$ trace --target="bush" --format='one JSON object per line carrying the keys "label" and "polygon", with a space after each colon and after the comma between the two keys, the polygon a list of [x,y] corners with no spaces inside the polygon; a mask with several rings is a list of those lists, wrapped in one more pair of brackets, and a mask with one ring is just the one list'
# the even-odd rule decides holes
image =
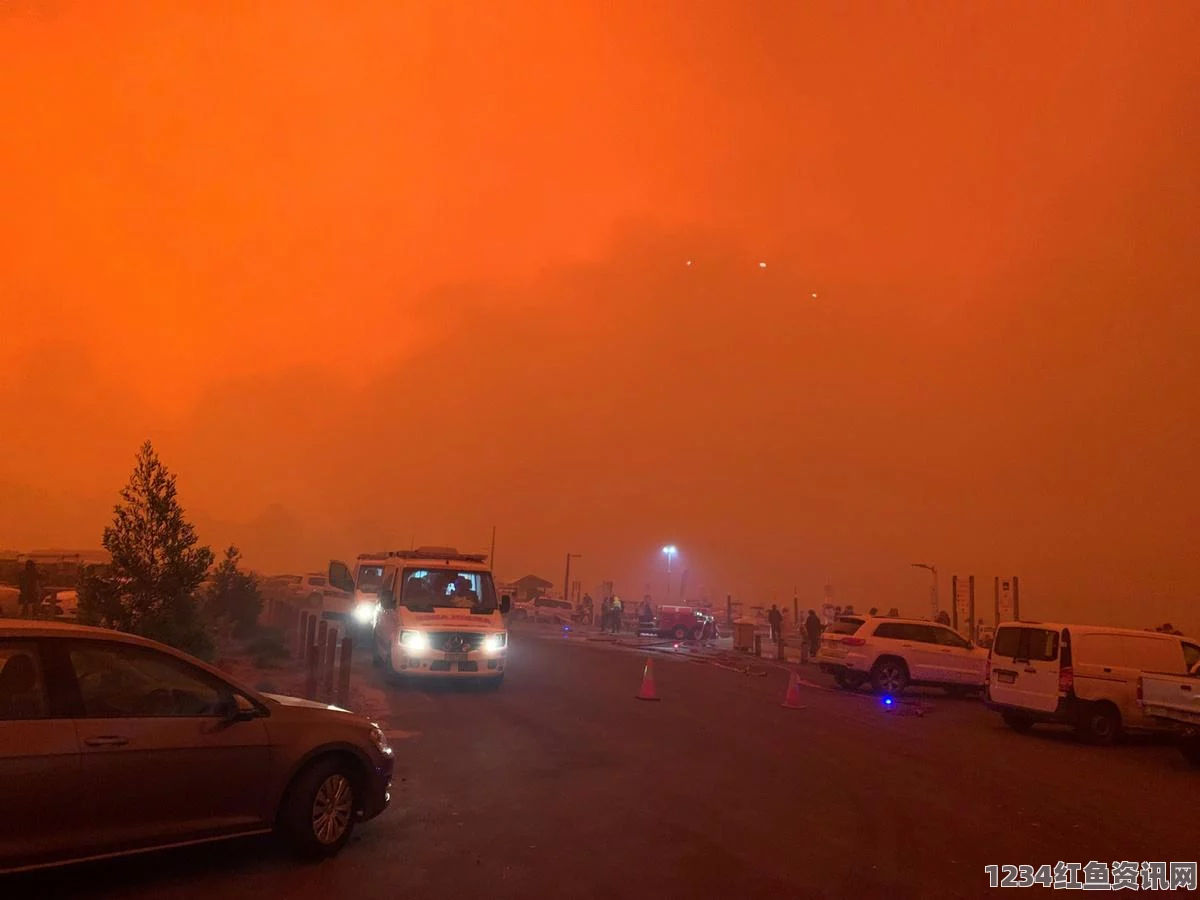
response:
{"label": "bush", "polygon": [[243,649],[253,660],[256,667],[261,668],[276,668],[282,666],[287,660],[289,655],[283,639],[282,633],[273,628],[246,642]]}

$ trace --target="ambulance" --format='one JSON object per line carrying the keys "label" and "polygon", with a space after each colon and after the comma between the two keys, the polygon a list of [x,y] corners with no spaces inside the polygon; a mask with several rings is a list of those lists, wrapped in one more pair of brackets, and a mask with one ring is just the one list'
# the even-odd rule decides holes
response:
{"label": "ambulance", "polygon": [[422,547],[412,550],[362,555],[354,579],[343,562],[331,562],[330,577],[337,583],[353,582],[357,598],[356,617],[363,604],[372,604],[372,660],[395,679],[453,678],[474,680],[498,688],[504,679],[508,642],[505,619],[512,603],[508,594],[498,598],[486,554],[461,553],[453,548]]}

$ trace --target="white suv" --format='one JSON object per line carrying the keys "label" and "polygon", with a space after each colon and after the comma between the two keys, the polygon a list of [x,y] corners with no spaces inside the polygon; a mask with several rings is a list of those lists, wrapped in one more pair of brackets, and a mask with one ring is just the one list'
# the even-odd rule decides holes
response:
{"label": "white suv", "polygon": [[823,634],[816,660],[821,670],[833,675],[839,686],[853,690],[870,681],[875,691],[884,694],[898,694],[909,684],[942,686],[952,693],[963,694],[980,690],[985,686],[988,654],[948,627],[927,620],[869,617],[862,620],[846,619],[834,623]]}

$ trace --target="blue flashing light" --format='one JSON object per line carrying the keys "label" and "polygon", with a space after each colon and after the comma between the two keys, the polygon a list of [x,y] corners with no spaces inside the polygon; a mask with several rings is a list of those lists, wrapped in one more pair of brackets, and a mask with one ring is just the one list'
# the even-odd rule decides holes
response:
{"label": "blue flashing light", "polygon": [[882,701],[884,706],[891,707],[894,702],[893,698],[889,696],[885,696]]}

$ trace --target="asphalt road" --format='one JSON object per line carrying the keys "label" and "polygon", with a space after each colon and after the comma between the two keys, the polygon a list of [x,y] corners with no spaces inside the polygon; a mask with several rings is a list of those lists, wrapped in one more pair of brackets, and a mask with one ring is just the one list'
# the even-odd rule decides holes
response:
{"label": "asphalt road", "polygon": [[[969,897],[986,893],[985,864],[1197,859],[1194,804],[1200,776],[1164,741],[1146,741],[1105,749],[1079,745],[1065,733],[1014,734],[978,702],[927,693],[923,717],[886,710],[875,698],[804,685],[802,710],[783,709],[786,674],[753,677],[690,662],[657,661],[658,704],[634,700],[643,667],[640,654],[585,643],[517,635],[513,641],[508,682],[496,693],[456,690],[393,690],[387,695],[399,766],[392,808],[359,830],[340,858],[315,865],[297,864],[267,840],[242,841],[28,876],[0,885],[2,895],[218,900],[237,898],[442,898]],[[378,673],[366,668],[361,675],[382,682]]]}

